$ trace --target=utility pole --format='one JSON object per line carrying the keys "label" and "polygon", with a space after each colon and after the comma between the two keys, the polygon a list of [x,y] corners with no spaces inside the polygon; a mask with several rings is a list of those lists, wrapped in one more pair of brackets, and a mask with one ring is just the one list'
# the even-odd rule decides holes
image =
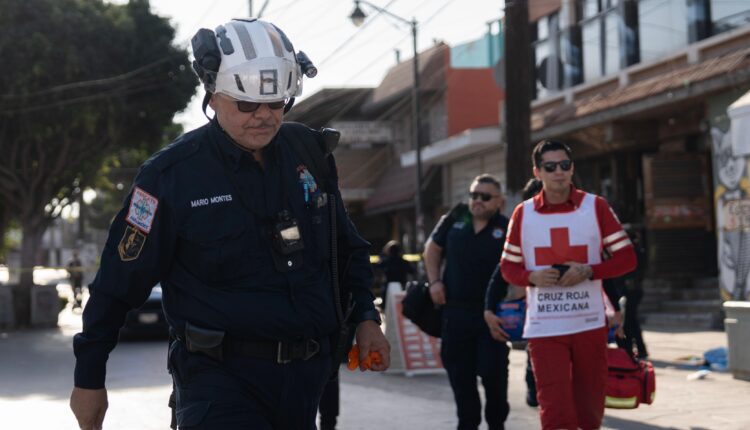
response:
{"label": "utility pole", "polygon": [[504,124],[506,147],[506,181],[509,192],[516,192],[521,191],[526,181],[531,177],[530,106],[534,81],[529,30],[528,0],[508,0],[505,6],[505,33],[504,42],[506,95],[505,96],[505,113]]}

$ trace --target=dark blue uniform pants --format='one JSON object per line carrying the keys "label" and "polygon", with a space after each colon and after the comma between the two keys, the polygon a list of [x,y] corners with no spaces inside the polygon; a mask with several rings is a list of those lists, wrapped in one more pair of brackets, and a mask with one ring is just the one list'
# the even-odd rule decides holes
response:
{"label": "dark blue uniform pants", "polygon": [[337,422],[337,418],[339,414],[339,404],[340,382],[338,378],[330,380],[327,383],[321,397],[319,406],[321,430],[328,430],[335,429]]}
{"label": "dark blue uniform pants", "polygon": [[260,430],[314,430],[319,399],[330,373],[331,365],[328,342],[321,342],[322,352],[306,361],[296,360],[286,364],[279,364],[272,360],[229,354],[221,363],[202,354],[188,352],[181,341],[175,341],[170,349],[169,361],[176,387],[176,415],[179,429],[233,430],[237,429]]}
{"label": "dark blue uniform pants", "polygon": [[504,422],[510,412],[507,400],[508,368],[509,347],[503,342],[492,340],[481,311],[447,307],[443,310],[443,325],[441,349],[441,357],[448,374],[457,407],[458,423],[457,430],[477,430],[481,422],[481,404],[477,386],[477,376],[481,377],[486,399],[485,417],[490,430],[499,430],[504,428]]}

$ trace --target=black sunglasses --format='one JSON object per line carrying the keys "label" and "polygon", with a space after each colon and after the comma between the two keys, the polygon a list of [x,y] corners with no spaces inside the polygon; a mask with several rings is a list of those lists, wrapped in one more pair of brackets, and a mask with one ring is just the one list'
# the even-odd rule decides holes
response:
{"label": "black sunglasses", "polygon": [[569,160],[563,160],[558,162],[550,161],[542,163],[542,166],[546,172],[551,173],[556,171],[558,164],[563,171],[568,171],[571,169],[573,161]]}
{"label": "black sunglasses", "polygon": [[269,108],[273,110],[277,110],[283,108],[286,104],[285,100],[274,102],[265,103],[261,103],[245,101],[241,101],[237,100],[236,102],[238,110],[241,112],[248,113],[254,112],[258,110],[262,104],[266,104]]}
{"label": "black sunglasses", "polygon": [[470,199],[477,200],[481,199],[484,203],[489,201],[493,198],[498,196],[487,193],[481,192],[469,192]]}

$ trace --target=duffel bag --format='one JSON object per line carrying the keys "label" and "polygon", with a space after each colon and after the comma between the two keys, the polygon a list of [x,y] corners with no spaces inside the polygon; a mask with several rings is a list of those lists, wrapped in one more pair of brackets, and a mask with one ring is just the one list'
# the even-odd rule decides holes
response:
{"label": "duffel bag", "polygon": [[621,348],[607,348],[608,375],[605,402],[605,407],[620,409],[631,409],[636,408],[642,403],[649,404],[653,403],[655,395],[655,372],[651,362],[636,359],[632,354]]}
{"label": "duffel bag", "polygon": [[405,295],[402,302],[402,314],[420,328],[424,333],[437,338],[441,337],[442,319],[442,307],[436,308],[433,304],[429,290],[429,283],[422,281],[412,281],[407,283]]}

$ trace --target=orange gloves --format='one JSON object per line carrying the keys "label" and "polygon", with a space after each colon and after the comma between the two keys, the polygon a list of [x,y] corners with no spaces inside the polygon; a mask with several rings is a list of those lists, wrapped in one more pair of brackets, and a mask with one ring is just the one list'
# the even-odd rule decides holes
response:
{"label": "orange gloves", "polygon": [[[360,365],[359,359],[360,353],[359,347],[356,343],[349,352],[348,355],[348,364],[347,366],[350,371],[356,370]],[[364,370],[369,370],[372,364],[378,364],[382,363],[382,358],[379,352],[374,351],[370,351],[369,355],[361,362],[362,366],[364,366]]]}

